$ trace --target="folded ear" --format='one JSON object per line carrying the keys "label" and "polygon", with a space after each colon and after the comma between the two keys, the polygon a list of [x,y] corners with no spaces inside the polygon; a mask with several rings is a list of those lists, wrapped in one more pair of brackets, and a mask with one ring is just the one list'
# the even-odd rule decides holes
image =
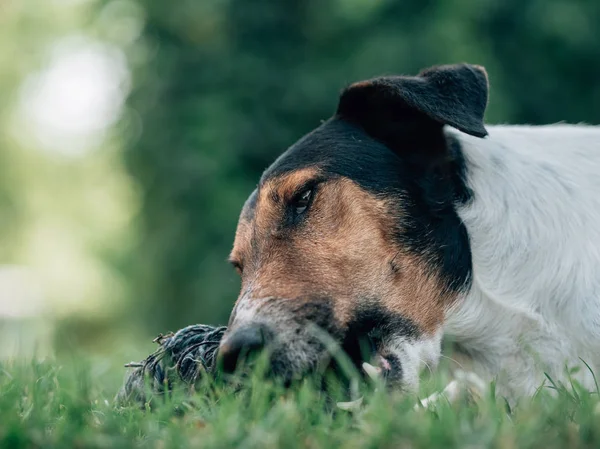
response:
{"label": "folded ear", "polygon": [[431,67],[414,77],[397,76],[377,78],[352,84],[341,95],[337,112],[339,116],[355,121],[369,129],[381,130],[384,122],[405,120],[412,121],[428,121],[439,126],[448,125],[473,136],[482,137],[487,135],[483,120],[488,98],[488,81],[485,69],[480,66],[464,64]]}

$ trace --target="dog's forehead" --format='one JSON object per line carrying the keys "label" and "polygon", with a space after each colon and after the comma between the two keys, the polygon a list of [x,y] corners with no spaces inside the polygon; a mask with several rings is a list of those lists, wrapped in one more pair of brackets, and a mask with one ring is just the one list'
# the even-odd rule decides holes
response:
{"label": "dog's forehead", "polygon": [[334,117],[300,139],[282,154],[262,175],[259,187],[268,184],[269,180],[282,177],[292,172],[309,171],[317,172],[324,177],[342,176],[351,180],[366,190],[376,194],[398,186],[404,169],[402,161],[394,152],[385,145],[369,136],[366,132],[356,125],[338,118]]}
{"label": "dog's forehead", "polygon": [[300,139],[277,158],[264,172],[257,187],[248,198],[242,209],[240,216],[240,225],[255,221],[258,201],[264,194],[265,187],[271,189],[285,183],[291,191],[294,186],[298,186],[305,180],[318,173],[321,178],[342,177],[350,179],[364,190],[377,195],[387,195],[404,190],[405,166],[401,158],[385,145],[369,136],[365,131],[350,122],[334,117]]}

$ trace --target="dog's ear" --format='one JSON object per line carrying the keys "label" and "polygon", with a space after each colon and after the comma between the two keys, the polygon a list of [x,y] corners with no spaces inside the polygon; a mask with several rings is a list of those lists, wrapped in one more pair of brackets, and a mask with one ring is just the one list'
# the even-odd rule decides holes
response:
{"label": "dog's ear", "polygon": [[440,127],[448,125],[473,136],[482,137],[487,135],[483,120],[488,98],[488,79],[484,67],[465,64],[438,66],[426,70],[414,77],[395,76],[377,78],[352,84],[342,92],[338,106],[337,115],[361,125],[370,134],[385,141],[395,134],[393,128],[408,124],[413,128],[431,130],[431,126]]}

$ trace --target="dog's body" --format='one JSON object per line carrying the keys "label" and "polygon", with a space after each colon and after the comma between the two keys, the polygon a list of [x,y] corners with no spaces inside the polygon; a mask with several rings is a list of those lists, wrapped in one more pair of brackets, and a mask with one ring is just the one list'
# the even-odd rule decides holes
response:
{"label": "dog's body", "polygon": [[[432,68],[415,77],[391,77],[356,83],[342,93],[336,115],[290,148],[267,170],[242,211],[231,260],[242,276],[242,289],[220,350],[229,369],[233,369],[242,350],[270,346],[273,373],[290,380],[320,367],[326,355],[326,346],[311,330],[313,324],[324,330],[357,361],[360,338],[368,336],[375,346],[370,358],[391,385],[414,391],[422,365],[435,366],[440,356],[442,336],[451,335],[473,362],[474,371],[486,379],[498,379],[498,391],[511,398],[533,393],[543,382],[544,372],[561,381],[567,366],[579,365],[580,356],[594,368],[600,367],[600,177],[600,129],[586,126],[502,127],[483,127],[483,115],[487,102],[487,77],[482,67],[461,65]],[[593,387],[592,374],[583,369],[577,374],[586,386]]]}
{"label": "dog's body", "polygon": [[[457,209],[469,233],[473,265],[472,285],[461,301],[447,313],[445,329],[472,355],[480,375],[502,376],[499,385],[510,396],[533,393],[543,382],[545,372],[557,379],[564,379],[565,366],[581,365],[579,356],[593,367],[599,368],[600,356],[600,127],[554,125],[536,127],[490,126],[488,138],[481,140],[450,130],[460,140],[467,167],[467,183],[474,193],[472,202]],[[583,367],[578,376],[590,388],[594,387],[591,373]]]}

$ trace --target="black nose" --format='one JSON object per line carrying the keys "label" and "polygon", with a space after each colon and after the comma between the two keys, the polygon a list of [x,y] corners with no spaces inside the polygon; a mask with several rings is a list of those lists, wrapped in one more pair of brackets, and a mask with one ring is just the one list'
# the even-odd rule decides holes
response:
{"label": "black nose", "polygon": [[221,343],[219,349],[219,356],[223,370],[227,373],[233,373],[238,365],[248,360],[249,356],[259,354],[266,344],[266,337],[267,333],[264,327],[256,325],[243,327],[235,331],[224,339]]}

